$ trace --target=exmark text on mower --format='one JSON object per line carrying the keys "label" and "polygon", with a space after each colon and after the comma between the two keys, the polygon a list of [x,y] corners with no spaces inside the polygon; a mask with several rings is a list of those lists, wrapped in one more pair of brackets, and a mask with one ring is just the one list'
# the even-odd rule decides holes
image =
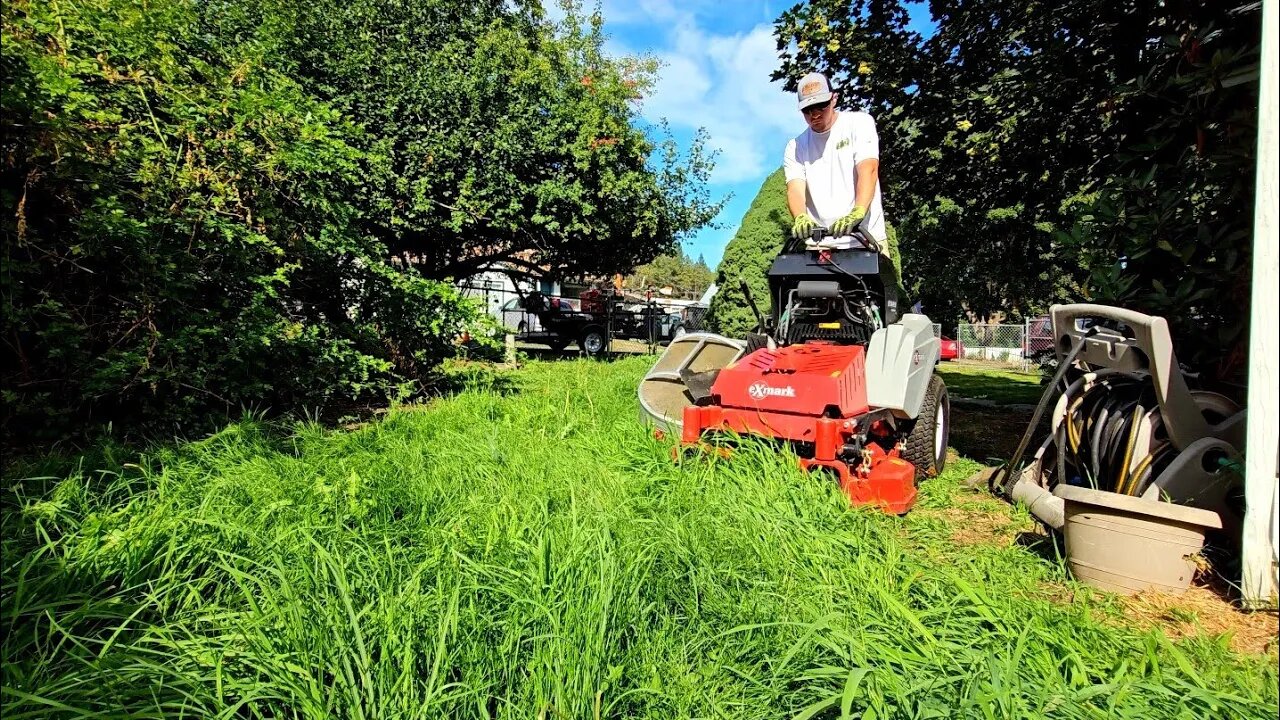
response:
{"label": "exmark text on mower", "polygon": [[949,426],[949,402],[944,382],[934,373],[939,357],[939,343],[930,320],[922,314],[900,314],[897,291],[881,280],[880,262],[889,262],[871,237],[858,229],[855,242],[830,243],[824,228],[816,229],[810,243],[788,241],[767,272],[772,312],[763,318],[742,282],[742,289],[757,318],[757,329],[743,341],[709,333],[693,333],[673,341],[642,382],[638,394],[645,419],[661,431],[678,436],[682,447],[699,447],[715,439],[751,434],[791,445],[804,469],[829,471],[854,504],[875,506],[894,514],[906,513],[915,503],[917,480],[939,474],[944,466]]}

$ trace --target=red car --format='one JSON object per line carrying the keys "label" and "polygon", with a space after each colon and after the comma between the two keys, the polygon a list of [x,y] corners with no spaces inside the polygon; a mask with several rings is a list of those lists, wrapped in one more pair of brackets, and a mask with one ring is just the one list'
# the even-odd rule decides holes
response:
{"label": "red car", "polygon": [[945,361],[950,360],[954,360],[962,356],[964,348],[960,341],[951,339],[943,335],[940,339],[940,360]]}
{"label": "red car", "polygon": [[1023,351],[1024,357],[1031,358],[1052,354],[1054,350],[1054,342],[1052,325],[1050,316],[1039,316],[1028,321]]}

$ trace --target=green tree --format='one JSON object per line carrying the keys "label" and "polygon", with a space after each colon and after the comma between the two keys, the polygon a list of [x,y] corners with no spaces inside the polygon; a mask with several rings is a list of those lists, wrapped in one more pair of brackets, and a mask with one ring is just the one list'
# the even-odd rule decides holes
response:
{"label": "green tree", "polygon": [[[1257,83],[1241,72],[1257,48],[1259,5],[1074,0],[1046,6],[1028,0],[934,1],[929,6],[938,30],[926,41],[910,34],[898,0],[809,0],[781,15],[775,28],[782,62],[777,76],[791,81],[813,67],[832,73],[846,106],[872,108],[881,128],[886,210],[899,222],[906,278],[929,310],[1038,312],[1054,301],[1090,296],[1111,299],[1136,309],[1169,314],[1183,340],[1204,348],[1205,333],[1228,345],[1240,339],[1240,313],[1209,311],[1205,301],[1226,286],[1243,298],[1249,231],[1245,200],[1252,192],[1250,121]],[[1175,258],[1195,266],[1190,274],[1179,278]],[[1227,346],[1213,344],[1205,357],[1226,352]]]}
{"label": "green tree", "polygon": [[[6,271],[0,278],[8,362],[3,376],[7,440],[55,436],[88,424],[202,426],[209,411],[238,414],[244,407],[287,409],[399,394],[453,348],[453,339],[473,325],[475,314],[450,288],[389,267],[381,246],[349,230],[354,208],[343,200],[362,155],[352,142],[358,129],[265,63],[261,46],[224,47],[199,29],[197,2],[157,0],[144,9],[123,0],[94,3],[6,3],[3,12],[3,119],[6,162],[0,172]],[[315,268],[324,268],[330,282],[317,285]]]}
{"label": "green tree", "polygon": [[670,137],[657,143],[638,127],[636,101],[651,87],[656,67],[652,61],[606,56],[600,15],[585,16],[571,3],[558,26],[546,21],[540,1],[322,0],[308,5],[272,0],[263,4],[213,3],[204,8],[205,21],[222,35],[271,45],[277,65],[365,129],[358,145],[366,154],[354,192],[360,228],[434,278],[464,277],[493,262],[549,267],[565,275],[607,275],[628,270],[676,247],[678,237],[711,221],[720,205],[709,200],[704,182],[712,166],[699,138],[683,157]]}
{"label": "green tree", "polygon": [[1089,184],[1091,164],[1114,148],[1115,140],[1102,135],[1105,120],[1096,109],[1112,91],[1114,65],[1126,48],[1099,31],[1129,9],[1100,1],[1067,3],[1051,12],[1035,12],[1025,1],[932,2],[937,31],[927,40],[893,53],[908,55],[909,77],[892,67],[889,88],[875,81],[886,66],[874,54],[908,39],[899,2],[817,0],[794,11],[801,21],[822,15],[836,17],[865,39],[852,48],[812,42],[791,54],[785,44],[806,34],[807,24],[780,22],[777,29],[783,56],[782,75],[788,78],[811,64],[833,71],[844,90],[844,103],[882,108],[877,118],[882,132],[882,173],[887,211],[899,224],[907,283],[930,308],[955,308],[958,299],[979,316],[995,310],[1030,312],[1066,295],[1079,272],[1056,246],[1054,230],[1070,225],[1074,210],[1068,201]]}
{"label": "green tree", "polygon": [[1116,155],[1091,211],[1064,239],[1090,273],[1090,295],[1094,300],[1141,309],[1167,318],[1179,343],[1179,359],[1205,370],[1207,376],[1242,382],[1246,356],[1257,124],[1260,11],[1257,5],[1225,6],[1193,7],[1167,20],[1165,37],[1147,50],[1147,71],[1122,88],[1117,98],[1118,115],[1126,122],[1125,135],[1139,139]]}
{"label": "green tree", "polygon": [[439,278],[459,276],[498,259],[597,273],[630,268],[676,246],[677,237],[715,215],[703,181],[711,165],[697,142],[686,157],[635,129],[634,101],[651,80],[651,65],[603,56],[599,18],[583,21],[575,11],[559,26],[547,22],[539,3],[445,1],[323,3],[157,0],[143,7],[123,0],[88,3],[7,2],[3,8],[4,166],[0,169],[6,265],[1,281],[7,350],[15,360],[4,372],[5,426],[11,440],[108,422],[122,428],[195,427],[246,406],[281,411],[395,397],[415,391],[461,335],[483,333],[483,318]]}
{"label": "green tree", "polygon": [[671,287],[679,293],[700,295],[714,281],[715,275],[700,258],[699,262],[692,261],[682,251],[677,254],[660,255],[649,263],[637,267],[626,279],[626,287],[636,289]]}
{"label": "green tree", "polygon": [[771,308],[766,271],[781,248],[790,224],[790,215],[786,205],[785,179],[780,168],[767,177],[743,218],[738,230],[726,246],[723,257],[716,274],[717,293],[712,299],[706,320],[708,327],[716,332],[733,337],[741,337],[755,327],[756,320],[740,288],[740,281],[745,280],[757,307],[767,315]]}

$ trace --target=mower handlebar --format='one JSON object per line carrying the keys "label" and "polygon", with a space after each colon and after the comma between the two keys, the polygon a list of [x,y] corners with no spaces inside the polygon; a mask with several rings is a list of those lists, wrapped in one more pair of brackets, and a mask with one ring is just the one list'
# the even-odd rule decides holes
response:
{"label": "mower handlebar", "polygon": [[[862,244],[864,248],[873,252],[882,251],[878,243],[863,227],[861,222],[847,235],[854,237]],[[817,225],[811,232],[810,238],[816,244],[828,237],[833,237],[832,233],[827,228]],[[790,238],[784,246],[784,252],[797,252],[805,249],[803,240],[797,238]]]}

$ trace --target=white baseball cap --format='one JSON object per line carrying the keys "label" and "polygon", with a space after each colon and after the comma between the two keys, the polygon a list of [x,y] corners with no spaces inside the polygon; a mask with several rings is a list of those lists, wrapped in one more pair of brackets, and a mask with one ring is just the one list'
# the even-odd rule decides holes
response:
{"label": "white baseball cap", "polygon": [[799,81],[797,92],[798,109],[802,110],[807,107],[829,102],[832,97],[832,92],[828,79],[821,73],[814,72],[806,75]]}

